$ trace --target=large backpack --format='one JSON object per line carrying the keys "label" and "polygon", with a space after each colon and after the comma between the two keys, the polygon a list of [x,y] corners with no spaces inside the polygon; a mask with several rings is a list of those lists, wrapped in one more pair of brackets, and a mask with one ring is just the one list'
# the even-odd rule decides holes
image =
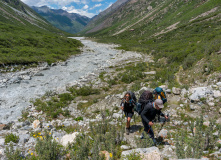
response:
{"label": "large backpack", "polygon": [[163,105],[166,101],[167,102],[166,94],[163,90],[162,88],[158,87],[156,87],[153,92],[153,94],[157,94],[158,95],[153,98],[155,99],[159,99],[158,96],[160,96],[160,98],[163,102]]}
{"label": "large backpack", "polygon": [[153,101],[153,95],[151,91],[147,90],[143,92],[140,97],[136,106],[136,110],[139,115],[140,115],[143,110],[145,105],[149,103],[152,103]]}
{"label": "large backpack", "polygon": [[137,100],[135,95],[134,92],[130,91],[127,92],[129,93],[131,97],[130,102],[134,104],[136,104]]}

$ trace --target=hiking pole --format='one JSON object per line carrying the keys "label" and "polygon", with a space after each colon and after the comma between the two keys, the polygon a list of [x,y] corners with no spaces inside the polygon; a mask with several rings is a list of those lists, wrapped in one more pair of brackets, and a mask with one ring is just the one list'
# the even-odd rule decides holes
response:
{"label": "hiking pole", "polygon": [[[161,125],[160,130],[159,128],[158,134],[159,136],[159,134],[166,122],[167,121],[166,118],[165,119]],[[169,114],[167,114],[167,117],[169,117]]]}

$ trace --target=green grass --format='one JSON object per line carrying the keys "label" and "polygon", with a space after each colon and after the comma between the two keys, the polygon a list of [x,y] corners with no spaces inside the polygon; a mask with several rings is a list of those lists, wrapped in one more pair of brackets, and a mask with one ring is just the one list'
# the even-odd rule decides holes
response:
{"label": "green grass", "polygon": [[[139,6],[139,11],[131,9],[134,8],[128,4],[120,11],[113,13],[113,25],[102,30],[87,35],[92,36],[97,38],[98,42],[114,43],[122,45],[118,49],[142,52],[147,54],[151,53],[153,55],[156,62],[156,67],[157,73],[154,80],[160,83],[170,82],[170,86],[180,86],[176,81],[174,74],[178,72],[180,66],[183,66],[184,71],[189,70],[196,65],[198,61],[204,58],[209,62],[211,73],[216,71],[221,72],[220,62],[221,62],[219,54],[221,41],[221,23],[217,15],[221,12],[219,0],[203,1],[176,1],[168,0],[163,3],[159,0],[156,3],[152,1],[146,3],[139,1],[132,5],[135,7]],[[148,17],[132,27],[134,30],[132,33],[129,29],[115,36],[111,35],[131,24],[137,17],[130,16],[136,12],[137,12],[136,16],[141,17],[141,12],[146,12],[147,15],[146,7],[151,4],[153,8],[152,10],[156,9],[156,11]],[[174,30],[154,37],[154,34],[166,29],[168,27],[178,22],[180,22]],[[216,7],[218,7],[216,11],[207,15],[191,21],[189,20]],[[157,61],[162,58],[166,58],[166,63],[161,63]],[[153,19],[148,19],[154,15]],[[130,22],[128,22],[128,18],[130,18]],[[123,23],[126,26],[122,27]]]}
{"label": "green grass", "polygon": [[58,35],[48,32],[31,30],[24,28],[11,25],[0,22],[0,31],[1,35],[0,42],[0,65],[17,64],[27,64],[39,62],[46,62],[50,63],[55,62],[59,60],[65,60],[72,55],[80,53],[79,47],[83,45],[77,40],[67,38],[63,36]]}

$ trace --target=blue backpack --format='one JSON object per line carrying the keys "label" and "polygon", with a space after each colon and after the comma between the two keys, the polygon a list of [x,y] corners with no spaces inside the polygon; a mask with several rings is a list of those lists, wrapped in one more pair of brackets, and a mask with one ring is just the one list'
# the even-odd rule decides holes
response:
{"label": "blue backpack", "polygon": [[166,94],[163,90],[162,88],[158,87],[156,87],[153,92],[154,95],[158,95],[153,98],[155,99],[159,99],[158,96],[160,96],[160,98],[163,102],[163,105],[166,101],[167,102]]}

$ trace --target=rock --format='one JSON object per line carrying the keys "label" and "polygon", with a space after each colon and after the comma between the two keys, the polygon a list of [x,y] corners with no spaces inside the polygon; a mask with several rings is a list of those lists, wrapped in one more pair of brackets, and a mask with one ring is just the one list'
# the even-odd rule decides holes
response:
{"label": "rock", "polygon": [[5,138],[0,138],[0,146],[4,146],[5,140]]}
{"label": "rock", "polygon": [[209,127],[210,122],[208,120],[207,122],[203,122],[203,125]]}
{"label": "rock", "polygon": [[23,76],[23,80],[31,80],[31,77],[26,75],[27,76]]}
{"label": "rock", "polygon": [[218,86],[221,87],[221,82],[219,82],[215,84]]}
{"label": "rock", "polygon": [[10,129],[10,125],[4,124],[0,124],[0,131],[3,130],[9,130]]}
{"label": "rock", "polygon": [[217,90],[213,91],[214,96],[213,94],[213,96],[216,98],[221,97],[221,92],[218,90]]}
{"label": "rock", "polygon": [[76,136],[80,133],[79,132],[75,132],[71,134],[68,134],[62,137],[60,143],[61,141],[61,144],[65,147],[67,147],[68,143],[72,143],[76,141],[75,140]]}
{"label": "rock", "polygon": [[168,137],[167,136],[168,131],[166,129],[162,129],[159,133],[158,136],[164,138]]}
{"label": "rock", "polygon": [[31,123],[28,121],[26,121],[22,123],[23,128],[25,126],[29,126]]}
{"label": "rock", "polygon": [[215,106],[215,103],[214,102],[210,102],[207,104],[211,107]]}
{"label": "rock", "polygon": [[169,145],[165,145],[162,151],[161,152],[161,153],[163,157],[164,158],[170,159],[173,158],[175,159],[173,160],[177,159],[176,153],[175,150],[175,146]]}
{"label": "rock", "polygon": [[171,94],[171,89],[166,89],[165,91],[166,93]]}
{"label": "rock", "polygon": [[107,151],[100,151],[99,155],[104,155],[105,156],[105,160],[109,160],[110,158],[110,154],[112,158],[112,154]]}
{"label": "rock", "polygon": [[199,88],[194,88],[190,89],[191,96],[188,98],[193,102],[199,102],[201,98],[205,98],[208,97],[208,96],[213,94],[212,90],[206,87],[197,87]]}
{"label": "rock", "polygon": [[219,114],[221,114],[221,107],[219,110]]}
{"label": "rock", "polygon": [[20,83],[22,79],[21,77],[14,77],[7,82],[9,83]]}
{"label": "rock", "polygon": [[197,107],[193,105],[190,105],[190,108],[193,112]]}
{"label": "rock", "polygon": [[37,73],[33,76],[44,76],[44,74],[42,73]]}
{"label": "rock", "polygon": [[122,117],[122,114],[116,113],[114,113],[113,116],[113,118],[117,119]]}
{"label": "rock", "polygon": [[144,72],[144,74],[148,75],[152,75],[156,74],[156,71],[151,71],[149,72]]}
{"label": "rock", "polygon": [[179,88],[173,87],[172,90],[173,94],[178,95],[182,94],[181,93],[181,89]]}
{"label": "rock", "polygon": [[22,134],[24,135],[19,135],[19,143],[24,144],[29,141],[30,135],[28,134]]}
{"label": "rock", "polygon": [[124,145],[123,144],[120,148],[124,150],[129,150],[130,148],[130,146]]}
{"label": "rock", "polygon": [[139,148],[131,150],[125,151],[122,152],[121,156],[124,157],[131,154],[135,152],[138,153],[140,153],[141,156],[143,156],[143,160],[161,160],[161,155],[159,149],[156,147],[152,147],[148,148]]}
{"label": "rock", "polygon": [[32,124],[33,129],[41,128],[42,125],[40,121],[38,120],[34,120],[34,122]]}

